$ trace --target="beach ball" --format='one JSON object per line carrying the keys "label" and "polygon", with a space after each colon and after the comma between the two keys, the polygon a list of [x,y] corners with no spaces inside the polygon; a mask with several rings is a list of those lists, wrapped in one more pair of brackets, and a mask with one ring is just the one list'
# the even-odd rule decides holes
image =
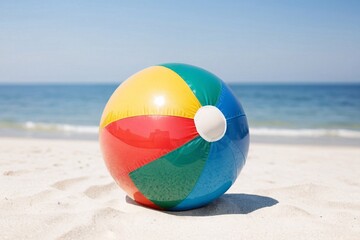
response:
{"label": "beach ball", "polygon": [[228,86],[219,78],[213,74],[201,68],[184,64],[171,63],[149,67],[133,75],[123,82],[114,92],[108,101],[104,109],[100,124],[99,139],[104,160],[110,173],[120,187],[136,202],[152,208],[164,210],[186,210],[206,205],[226,192],[235,181],[246,160],[249,144],[249,130],[246,115],[241,105]]}

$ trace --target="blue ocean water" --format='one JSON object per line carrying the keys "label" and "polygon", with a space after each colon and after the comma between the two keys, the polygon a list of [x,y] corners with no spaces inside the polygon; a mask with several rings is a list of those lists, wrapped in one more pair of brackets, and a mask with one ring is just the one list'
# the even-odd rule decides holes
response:
{"label": "blue ocean water", "polygon": [[[282,84],[230,84],[231,88],[242,104],[248,117],[251,135],[256,137],[297,138],[301,137],[312,138],[340,138],[360,142],[360,84],[294,84],[290,85]],[[0,85],[0,135],[61,137],[62,136],[72,137],[97,138],[97,127],[104,107],[108,99],[118,85],[83,84],[81,85]]]}

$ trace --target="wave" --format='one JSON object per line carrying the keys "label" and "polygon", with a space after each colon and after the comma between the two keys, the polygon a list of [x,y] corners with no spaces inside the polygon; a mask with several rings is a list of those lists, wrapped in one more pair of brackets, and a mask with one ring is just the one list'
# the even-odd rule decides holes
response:
{"label": "wave", "polygon": [[[254,136],[258,136],[291,137],[308,137],[312,138],[327,137],[334,137],[347,138],[360,139],[360,131],[345,129],[295,129],[273,128],[263,128],[250,128],[250,134]],[[80,134],[98,134],[99,127],[92,125],[75,125],[67,124],[47,123],[43,123],[28,121],[24,123],[6,122],[0,122],[0,128],[7,129],[13,129],[38,132],[36,131],[45,132],[52,132]]]}
{"label": "wave", "polygon": [[345,129],[295,129],[263,128],[254,128],[250,129],[250,135],[261,136],[266,136],[299,137],[334,137],[349,138],[353,138],[360,139],[360,131],[351,130]]}
{"label": "wave", "polygon": [[84,125],[59,124],[53,123],[40,123],[36,122],[28,121],[24,123],[4,122],[0,123],[0,128],[3,128],[14,129],[31,131],[52,132],[59,132],[85,134],[98,134],[98,126]]}
{"label": "wave", "polygon": [[24,125],[25,129],[32,130],[54,131],[66,132],[73,133],[84,133],[97,134],[98,132],[98,126],[90,126],[80,125],[60,124],[52,124],[42,123],[26,122]]}

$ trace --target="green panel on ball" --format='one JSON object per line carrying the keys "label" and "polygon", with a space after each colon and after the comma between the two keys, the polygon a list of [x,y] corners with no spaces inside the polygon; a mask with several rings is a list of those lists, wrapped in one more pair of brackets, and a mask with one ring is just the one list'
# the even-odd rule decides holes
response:
{"label": "green panel on ball", "polygon": [[218,77],[211,73],[201,68],[185,64],[175,63],[169,63],[160,65],[170,69],[177,73],[187,84],[193,92],[201,104],[202,106],[211,105],[216,105],[221,91],[222,81]]}
{"label": "green panel on ball", "polygon": [[168,154],[130,173],[130,177],[141,193],[151,201],[160,207],[166,209],[174,207],[185,199],[189,195],[201,174],[210,150],[211,143],[207,142],[200,137],[199,137]]}

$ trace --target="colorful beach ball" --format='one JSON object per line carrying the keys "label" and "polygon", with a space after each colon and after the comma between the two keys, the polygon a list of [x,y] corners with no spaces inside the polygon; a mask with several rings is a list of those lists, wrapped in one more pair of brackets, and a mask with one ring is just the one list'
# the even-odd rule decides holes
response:
{"label": "colorful beach ball", "polygon": [[227,85],[221,79],[209,72],[194,66],[182,64],[163,64],[144,69],[130,77],[119,86],[110,98],[104,110],[100,125],[100,140],[101,148],[106,165],[112,176],[121,188],[125,190],[130,197],[140,204],[157,209],[168,210],[185,210],[199,207],[209,203],[226,192],[236,179],[246,160],[249,144],[249,132],[246,116],[242,107]]}

